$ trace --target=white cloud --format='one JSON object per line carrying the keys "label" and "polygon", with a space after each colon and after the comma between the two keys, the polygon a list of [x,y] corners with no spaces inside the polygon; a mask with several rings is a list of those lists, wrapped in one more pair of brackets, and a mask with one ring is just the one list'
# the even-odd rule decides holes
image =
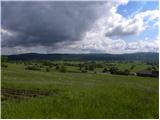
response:
{"label": "white cloud", "polygon": [[[146,52],[151,51],[157,52],[159,47],[159,43],[158,39],[154,40],[149,40],[149,38],[145,40],[138,40],[130,42],[126,41],[125,41],[121,38],[124,36],[140,34],[142,32],[149,26],[149,22],[158,19],[159,14],[159,10],[150,10],[136,14],[130,18],[125,18],[121,15],[117,13],[117,7],[122,4],[127,4],[128,0],[123,0],[125,1],[108,2],[105,4],[101,6],[104,7],[100,10],[104,11],[104,15],[96,21],[92,28],[93,29],[91,29],[84,33],[84,35],[81,40],[76,40],[69,43],[69,41],[65,41],[57,43],[58,48],[57,49],[53,48],[50,46],[46,48],[47,47],[38,47],[20,48],[16,48],[10,49],[11,52],[15,52],[18,51],[18,53],[25,52],[35,52],[39,51],[45,53],[57,52],[62,53],[85,53],[96,52],[113,53],[142,52],[142,51]],[[11,34],[4,30],[3,29],[3,33],[6,34],[11,35]],[[116,39],[112,40],[113,36],[118,36],[118,39]],[[9,52],[8,48],[7,48],[2,51],[2,52],[6,50],[7,51],[8,50]],[[158,20],[156,20],[155,23],[156,25]],[[59,46],[63,46],[64,47],[59,47]]]}
{"label": "white cloud", "polygon": [[[158,40],[149,40],[149,38],[145,40],[136,40],[137,42],[134,41],[130,42],[125,41],[121,39],[121,36],[128,35],[134,35],[139,33],[146,29],[148,25],[147,23],[152,20],[157,19],[158,15],[158,14],[157,10],[151,10],[153,11],[148,11],[137,14],[131,19],[126,19],[114,11],[115,12],[111,11],[113,13],[107,14],[107,18],[106,16],[104,16],[97,21],[92,29],[86,33],[82,41],[78,41],[68,46],[66,46],[66,49],[78,50],[77,49],[83,50],[83,52],[91,52],[95,51],[109,53],[118,53],[137,52],[147,52],[151,51],[154,52],[158,52],[158,48],[159,48],[158,44]],[[119,39],[117,40],[113,40],[111,36],[113,35],[115,35],[119,36]],[[106,33],[110,34],[109,36],[105,35]]]}
{"label": "white cloud", "polygon": [[149,10],[144,12],[138,13],[132,18],[127,19],[121,16],[120,14],[114,13],[113,14],[112,22],[108,24],[106,32],[106,36],[120,36],[131,35],[138,34],[145,30],[147,27],[149,22],[154,20],[157,19],[158,19],[159,15],[159,11],[157,10]]}
{"label": "white cloud", "polygon": [[12,36],[15,35],[11,32],[2,28],[1,29],[1,34],[4,35],[8,36]]}
{"label": "white cloud", "polygon": [[159,40],[140,40],[136,42],[132,42],[128,43],[127,42],[126,51],[131,51],[135,52],[139,51],[144,52],[158,52],[159,48]]}

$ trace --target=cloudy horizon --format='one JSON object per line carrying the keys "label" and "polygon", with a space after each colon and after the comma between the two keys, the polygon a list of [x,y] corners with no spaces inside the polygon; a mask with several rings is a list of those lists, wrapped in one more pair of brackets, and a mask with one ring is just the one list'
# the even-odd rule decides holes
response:
{"label": "cloudy horizon", "polygon": [[137,2],[139,1],[118,0],[113,1],[97,2],[93,2],[79,1],[80,2],[66,1],[61,2],[55,1],[13,1],[1,1],[1,50],[2,54],[9,54],[32,53],[106,53],[119,54],[123,53],[144,52],[159,52],[159,45],[158,26],[159,22],[158,20],[159,14],[158,1],[145,1]]}

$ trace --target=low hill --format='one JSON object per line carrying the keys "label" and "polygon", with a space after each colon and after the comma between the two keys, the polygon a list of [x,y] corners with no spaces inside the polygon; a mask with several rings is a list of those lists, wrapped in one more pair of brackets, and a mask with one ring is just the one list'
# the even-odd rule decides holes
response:
{"label": "low hill", "polygon": [[142,53],[138,53],[122,54],[92,54],[94,53],[90,54],[44,54],[30,53],[14,55],[7,55],[8,59],[11,60],[23,60],[21,61],[28,60],[90,60],[105,61],[103,60],[108,61],[117,61],[115,60],[122,61],[127,60],[132,61],[137,60],[149,62],[157,62],[158,64],[159,58],[159,53],[148,52],[144,52]]}

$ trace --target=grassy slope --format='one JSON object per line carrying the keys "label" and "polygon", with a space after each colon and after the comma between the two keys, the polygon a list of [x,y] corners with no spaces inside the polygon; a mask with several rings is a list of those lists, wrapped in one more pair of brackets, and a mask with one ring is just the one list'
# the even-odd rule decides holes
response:
{"label": "grassy slope", "polygon": [[56,93],[54,96],[50,96],[42,98],[34,98],[27,100],[16,101],[11,99],[2,103],[2,118],[158,118],[158,78],[147,78],[132,76],[128,77],[115,75],[116,76],[102,74],[80,73],[61,73],[50,71],[52,72],[30,71],[26,71],[22,65],[10,64],[8,69],[3,68],[2,73],[2,87],[16,88],[23,89],[37,89],[54,91]]}
{"label": "grassy slope", "polygon": [[[127,69],[131,71],[132,72],[137,72],[145,70],[149,67],[151,67],[151,65],[146,65],[145,63],[141,62],[135,62],[131,63],[127,62],[129,63],[118,63],[116,64],[119,69],[122,70]],[[129,68],[133,65],[134,65],[136,66],[132,69]]]}

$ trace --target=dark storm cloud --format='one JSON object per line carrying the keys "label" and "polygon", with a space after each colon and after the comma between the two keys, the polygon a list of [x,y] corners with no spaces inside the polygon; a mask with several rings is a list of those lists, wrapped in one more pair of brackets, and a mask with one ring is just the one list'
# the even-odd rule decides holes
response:
{"label": "dark storm cloud", "polygon": [[3,0],[2,5],[2,29],[7,31],[11,33],[11,35],[6,34],[2,34],[2,47],[9,47],[22,46],[26,47],[35,46],[55,46],[56,44],[57,43],[65,41],[73,41],[80,40],[85,32],[90,29],[93,24],[97,18],[98,18],[104,13],[102,5],[105,3],[103,2],[58,2],[54,1],[46,2],[11,2],[4,2]]}

